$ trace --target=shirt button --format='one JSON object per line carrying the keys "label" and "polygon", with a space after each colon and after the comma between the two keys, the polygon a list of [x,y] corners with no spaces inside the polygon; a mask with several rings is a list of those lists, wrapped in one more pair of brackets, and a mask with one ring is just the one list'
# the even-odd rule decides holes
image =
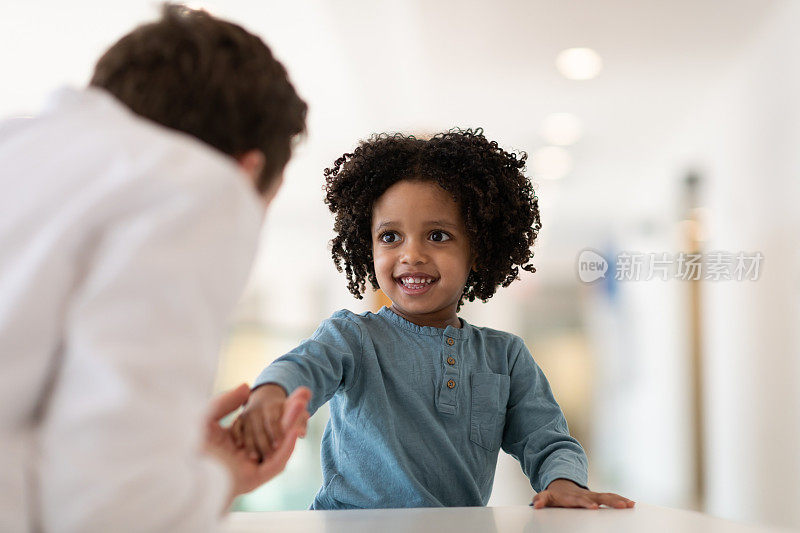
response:
{"label": "shirt button", "polygon": [[453,346],[455,342],[456,341],[452,338],[447,338],[446,341],[447,344],[451,346]]}
{"label": "shirt button", "polygon": [[447,383],[447,387],[450,389],[456,388],[455,387],[456,384],[455,381],[451,379]]}
{"label": "shirt button", "polygon": [[453,365],[455,364],[455,359],[451,356],[446,359],[447,363],[452,366]]}

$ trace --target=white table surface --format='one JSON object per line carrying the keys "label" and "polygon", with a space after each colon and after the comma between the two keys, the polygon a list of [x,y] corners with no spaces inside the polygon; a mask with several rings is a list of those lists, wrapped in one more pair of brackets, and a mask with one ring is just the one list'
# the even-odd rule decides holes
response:
{"label": "white table surface", "polygon": [[298,533],[397,533],[401,532],[430,533],[456,532],[461,533],[541,533],[560,532],[591,533],[595,532],[626,533],[676,532],[681,533],[738,533],[775,532],[787,530],[737,523],[694,512],[638,503],[633,509],[619,510],[602,507],[597,510],[550,508],[537,510],[527,507],[485,507],[334,511],[294,511],[249,513],[243,512],[233,513],[225,520],[224,533],[248,533],[265,532]]}

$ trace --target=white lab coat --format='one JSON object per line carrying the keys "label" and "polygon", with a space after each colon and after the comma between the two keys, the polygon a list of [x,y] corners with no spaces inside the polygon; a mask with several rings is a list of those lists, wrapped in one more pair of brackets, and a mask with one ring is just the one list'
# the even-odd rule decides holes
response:
{"label": "white lab coat", "polygon": [[58,91],[48,109],[38,117],[0,122],[0,532],[30,531],[99,532],[149,531],[200,532],[215,529],[231,484],[223,465],[200,453],[202,417],[210,392],[227,318],[245,283],[256,249],[263,213],[258,197],[233,160],[191,137],[139,118],[100,89]]}

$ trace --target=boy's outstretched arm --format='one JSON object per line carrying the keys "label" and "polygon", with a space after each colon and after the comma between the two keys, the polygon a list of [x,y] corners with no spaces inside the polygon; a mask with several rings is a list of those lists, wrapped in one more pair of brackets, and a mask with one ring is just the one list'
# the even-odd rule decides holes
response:
{"label": "boy's outstretched arm", "polygon": [[242,414],[234,424],[234,433],[238,443],[246,448],[255,459],[267,457],[281,437],[283,429],[278,422],[285,412],[292,409],[292,399],[297,389],[307,387],[312,395],[307,407],[310,416],[341,388],[347,390],[357,379],[357,368],[362,352],[362,333],[359,325],[348,317],[349,312],[340,311],[322,323],[312,336],[290,352],[280,357],[261,372],[254,384],[250,399]]}

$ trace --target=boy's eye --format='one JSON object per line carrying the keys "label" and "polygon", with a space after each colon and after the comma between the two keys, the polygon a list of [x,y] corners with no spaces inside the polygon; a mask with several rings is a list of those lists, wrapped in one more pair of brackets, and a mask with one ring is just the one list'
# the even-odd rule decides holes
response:
{"label": "boy's eye", "polygon": [[395,232],[385,232],[387,233],[383,233],[380,237],[380,240],[385,243],[393,243],[397,241],[399,237]]}
{"label": "boy's eye", "polygon": [[437,242],[443,242],[449,240],[450,240],[451,237],[446,233],[442,231],[433,231],[430,235],[431,240]]}

